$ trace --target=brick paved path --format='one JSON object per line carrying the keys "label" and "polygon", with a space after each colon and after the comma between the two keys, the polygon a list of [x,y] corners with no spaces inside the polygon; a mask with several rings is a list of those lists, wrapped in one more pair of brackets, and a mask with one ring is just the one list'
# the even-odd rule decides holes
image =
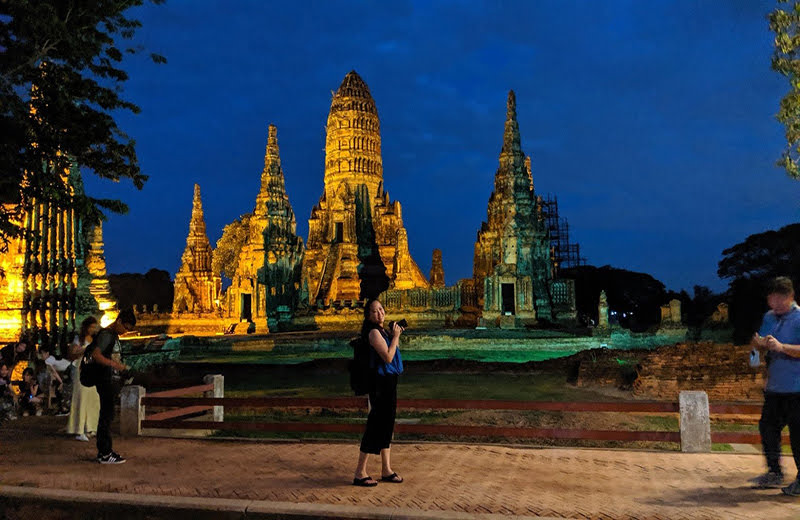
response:
{"label": "brick paved path", "polygon": [[[395,469],[407,479],[402,485],[383,483],[370,490],[349,485],[358,449],[356,443],[287,443],[149,438],[115,439],[115,449],[130,459],[122,466],[101,466],[93,462],[94,446],[57,434],[60,418],[24,418],[0,427],[0,483],[7,485],[142,494],[213,497],[341,505],[379,506],[431,511],[451,511],[595,519],[800,519],[800,498],[783,497],[778,490],[751,490],[745,480],[763,470],[761,456],[741,454],[708,454],[580,449],[538,449],[483,445],[436,444],[396,444],[392,450]],[[369,464],[373,477],[380,472],[377,457]],[[789,458],[783,461],[789,475],[794,472]]]}

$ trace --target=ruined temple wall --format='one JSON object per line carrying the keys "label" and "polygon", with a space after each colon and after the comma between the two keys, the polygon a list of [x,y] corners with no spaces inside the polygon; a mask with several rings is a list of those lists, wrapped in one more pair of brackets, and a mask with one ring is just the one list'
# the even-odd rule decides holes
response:
{"label": "ruined temple wall", "polygon": [[749,354],[751,347],[747,345],[720,344],[708,342],[699,343],[681,343],[673,346],[663,347],[645,356],[639,363],[638,375],[633,387],[636,395],[660,399],[677,400],[679,392],[685,390],[701,390],[706,392],[712,401],[762,400],[765,380],[765,367],[753,368],[749,367]]}

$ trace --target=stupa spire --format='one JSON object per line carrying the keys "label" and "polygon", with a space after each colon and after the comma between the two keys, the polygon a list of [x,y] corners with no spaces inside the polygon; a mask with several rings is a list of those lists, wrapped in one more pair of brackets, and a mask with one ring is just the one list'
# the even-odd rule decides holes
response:
{"label": "stupa spire", "polygon": [[501,154],[510,154],[523,156],[521,149],[521,141],[516,111],[516,99],[514,91],[510,90],[508,94],[507,103],[507,110],[504,135],[504,139]]}
{"label": "stupa spire", "polygon": [[204,215],[202,206],[201,193],[199,184],[194,184],[192,211],[190,223],[190,236],[192,235],[196,236],[201,235],[207,239],[205,222],[204,221]]}

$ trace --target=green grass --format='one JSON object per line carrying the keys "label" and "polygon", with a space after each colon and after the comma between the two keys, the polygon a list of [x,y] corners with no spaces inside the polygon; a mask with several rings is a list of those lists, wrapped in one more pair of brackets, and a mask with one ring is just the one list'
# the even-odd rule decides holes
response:
{"label": "green grass", "polygon": [[[455,374],[407,373],[400,377],[397,396],[401,399],[477,399],[545,401],[612,401],[618,399],[607,396],[590,389],[580,388],[565,383],[563,374]],[[226,395],[232,397],[270,396],[301,397],[335,397],[352,396],[346,374],[298,374],[287,371],[280,374],[271,374],[237,381],[226,378]]]}

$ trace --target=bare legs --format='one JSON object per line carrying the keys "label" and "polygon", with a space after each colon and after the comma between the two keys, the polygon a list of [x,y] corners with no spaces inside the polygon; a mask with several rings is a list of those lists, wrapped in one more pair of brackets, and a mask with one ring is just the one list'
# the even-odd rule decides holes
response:
{"label": "bare legs", "polygon": [[[391,467],[391,463],[390,448],[386,448],[381,450],[380,454],[381,458],[381,476],[389,476],[394,473]],[[369,454],[361,451],[359,451],[359,455],[357,467],[353,478],[360,479],[367,477],[368,475],[366,468]]]}

